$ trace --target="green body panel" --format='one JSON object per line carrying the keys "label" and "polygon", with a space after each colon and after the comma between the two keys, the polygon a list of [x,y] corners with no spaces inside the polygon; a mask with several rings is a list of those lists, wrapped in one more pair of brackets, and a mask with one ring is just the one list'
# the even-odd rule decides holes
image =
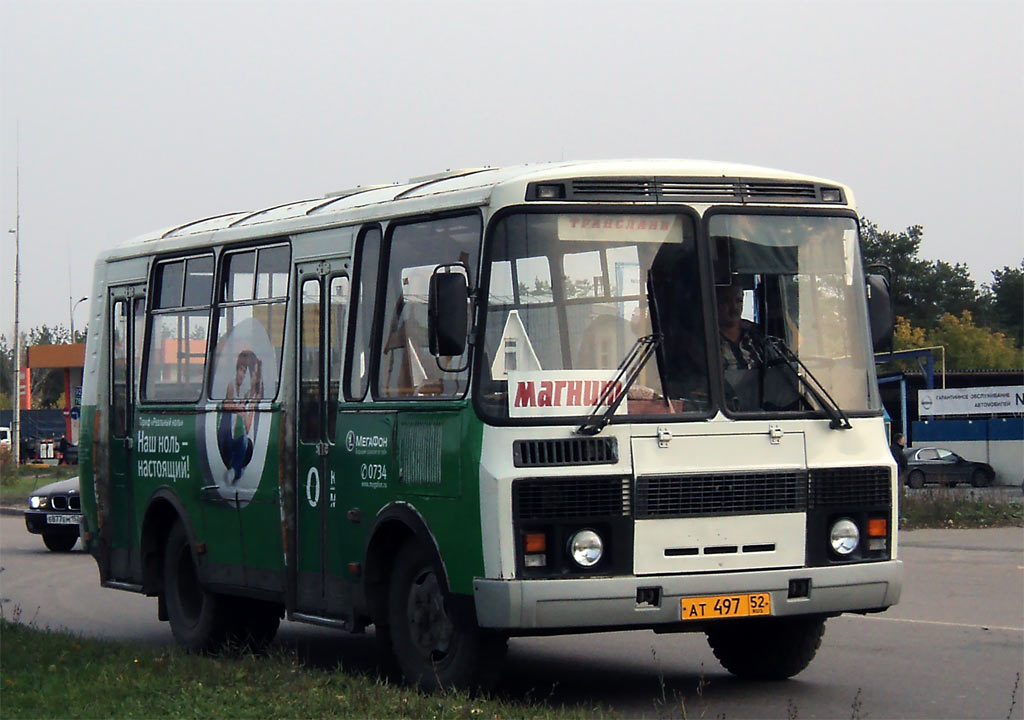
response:
{"label": "green body panel", "polygon": [[[479,457],[483,427],[466,401],[439,407],[437,403],[403,403],[390,412],[376,405],[373,412],[357,412],[358,405],[343,406],[338,419],[337,445],[332,446],[329,465],[337,470],[337,509],[329,513],[327,525],[327,573],[346,578],[346,562],[362,562],[370,528],[381,509],[396,501],[407,503],[422,516],[439,547],[453,593],[471,594],[473,578],[484,573],[479,506]],[[347,510],[360,510],[361,522],[347,521]]]}
{"label": "green body panel", "polygon": [[[96,483],[95,425],[96,411],[95,405],[85,405],[81,407],[79,445],[79,475],[81,504],[87,532],[95,536],[98,529],[96,495],[95,491]],[[86,549],[91,550],[90,543],[86,543]]]}
{"label": "green body panel", "polygon": [[317,453],[317,443],[296,442],[296,449],[296,563],[301,585],[297,590],[298,604],[303,611],[324,611],[326,607],[324,586],[323,549],[323,529],[326,500],[324,489],[327,475],[325,458]]}
{"label": "green body panel", "polygon": [[[206,449],[202,433],[208,422],[216,422],[217,410],[199,409],[184,413],[180,408],[162,410],[148,408],[137,413],[135,420],[132,472],[135,527],[133,542],[138,544],[144,516],[154,494],[162,488],[167,488],[180,500],[200,541],[206,545],[206,562],[239,568],[236,581],[244,583],[243,566],[276,569],[282,568],[278,475],[279,442],[268,442],[258,483],[233,488],[223,477],[213,477],[217,471],[204,455],[216,456],[216,448]],[[279,437],[280,410],[267,410],[259,413],[264,429],[272,439]]]}

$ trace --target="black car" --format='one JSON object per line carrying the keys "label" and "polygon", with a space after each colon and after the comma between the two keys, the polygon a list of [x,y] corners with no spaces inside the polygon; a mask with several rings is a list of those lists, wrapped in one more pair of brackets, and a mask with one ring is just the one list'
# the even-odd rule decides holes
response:
{"label": "black car", "polygon": [[969,482],[975,487],[984,487],[991,484],[995,476],[992,466],[986,463],[968,460],[948,449],[936,447],[911,448],[904,451],[908,461],[907,484],[912,488],[921,488],[926,483],[935,483],[951,487],[961,482]]}
{"label": "black car", "polygon": [[73,548],[79,537],[80,530],[79,525],[82,517],[78,476],[43,486],[34,491],[29,498],[29,508],[25,512],[26,526],[29,532],[42,535],[44,543],[49,550],[57,552],[68,552]]}

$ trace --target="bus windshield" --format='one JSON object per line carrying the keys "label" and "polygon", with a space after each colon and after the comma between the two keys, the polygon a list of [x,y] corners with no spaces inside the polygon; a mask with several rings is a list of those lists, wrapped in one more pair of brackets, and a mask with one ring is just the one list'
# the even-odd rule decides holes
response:
{"label": "bus windshield", "polygon": [[854,218],[733,213],[712,215],[707,221],[715,265],[715,292],[719,333],[719,355],[723,369],[726,409],[737,412],[819,411],[828,407],[823,398],[831,397],[835,406],[849,412],[875,411],[879,408],[864,300],[864,285],[858,243],[857,224]]}
{"label": "bus windshield", "polygon": [[[711,409],[708,357],[721,363],[723,411],[732,414],[800,414],[838,418],[849,412],[875,411],[880,406],[873,378],[855,219],[840,217],[720,213],[706,219],[714,276],[714,304],[706,311],[700,284],[695,220],[687,214],[537,213],[509,214],[496,224],[490,246],[490,273],[479,403],[487,418],[494,420],[569,418],[614,412],[613,420],[660,415],[705,416]],[[654,353],[631,385],[619,370],[643,338],[653,338]],[[718,344],[707,352],[705,326],[711,324]]]}
{"label": "bus windshield", "polygon": [[[617,390],[627,393],[616,409],[616,417],[705,412],[709,406],[709,379],[694,222],[688,214],[522,213],[505,216],[493,232],[480,401],[485,414],[494,419],[582,416],[611,405]],[[620,373],[616,372],[640,339],[652,335],[656,337],[654,358],[645,364],[629,389],[619,387],[605,393]]]}

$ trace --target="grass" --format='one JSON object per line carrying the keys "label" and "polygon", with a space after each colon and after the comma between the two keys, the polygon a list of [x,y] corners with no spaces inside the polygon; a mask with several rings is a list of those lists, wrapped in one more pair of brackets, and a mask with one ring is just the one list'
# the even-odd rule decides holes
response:
{"label": "grass", "polygon": [[76,476],[80,473],[77,465],[57,465],[53,466],[39,465],[22,465],[16,472],[11,464],[3,462],[0,466],[0,505],[23,505],[31,492],[41,486],[56,481]]}
{"label": "grass", "polygon": [[217,717],[250,718],[391,717],[438,718],[586,718],[607,716],[600,707],[553,707],[539,703],[521,703],[455,692],[427,695],[374,677],[303,667],[296,658],[279,651],[263,657],[251,656],[209,657],[190,655],[178,649],[146,649],[36,628],[0,618],[0,665],[4,720],[19,718],[213,718]]}
{"label": "grass", "polygon": [[1024,527],[1024,505],[999,496],[974,496],[973,492],[960,493],[941,488],[910,491],[900,502],[901,525],[904,529]]}

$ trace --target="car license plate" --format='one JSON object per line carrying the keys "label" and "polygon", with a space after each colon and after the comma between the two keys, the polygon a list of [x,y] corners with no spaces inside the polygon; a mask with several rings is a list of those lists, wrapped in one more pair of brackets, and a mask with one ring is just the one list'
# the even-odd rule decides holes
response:
{"label": "car license plate", "polygon": [[681,598],[681,620],[695,620],[738,617],[765,616],[771,615],[771,597],[768,592],[727,595],[691,597]]}
{"label": "car license plate", "polygon": [[46,521],[48,525],[78,525],[81,519],[81,515],[73,514],[63,514],[51,513],[46,515]]}

